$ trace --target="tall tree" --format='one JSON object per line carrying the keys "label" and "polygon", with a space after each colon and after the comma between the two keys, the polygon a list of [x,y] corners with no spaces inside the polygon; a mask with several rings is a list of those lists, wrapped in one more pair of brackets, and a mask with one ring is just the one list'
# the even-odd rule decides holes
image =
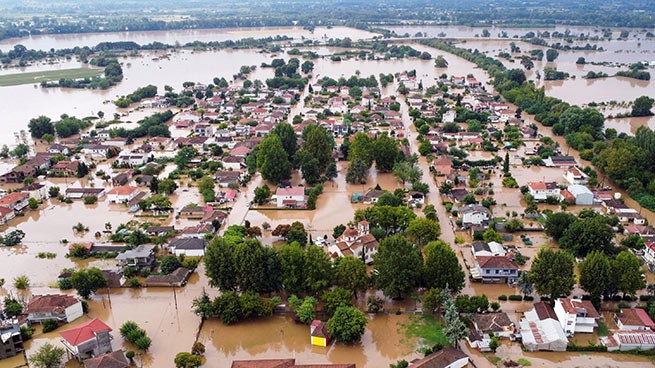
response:
{"label": "tall tree", "polygon": [[257,154],[257,166],[264,179],[272,182],[277,183],[283,180],[288,180],[291,176],[291,165],[289,161],[289,158],[282,144],[280,137],[276,135],[269,135],[258,145],[259,147]]}
{"label": "tall tree", "polygon": [[361,161],[366,166],[367,170],[371,165],[374,159],[373,144],[373,140],[366,134],[362,132],[357,132],[349,142],[349,151],[348,157],[349,161]]}
{"label": "tall tree", "polygon": [[559,244],[562,248],[570,251],[579,256],[585,256],[590,252],[594,250],[599,250],[608,253],[612,252],[613,247],[612,242],[614,235],[612,228],[608,225],[602,216],[595,216],[593,217],[575,221],[565,230],[563,235],[559,240]]}
{"label": "tall tree", "polygon": [[544,230],[546,234],[552,237],[556,240],[559,240],[564,234],[565,230],[574,222],[578,220],[575,215],[565,212],[555,212],[557,213],[552,213],[547,217]]}
{"label": "tall tree", "polygon": [[556,251],[546,248],[540,251],[533,262],[529,273],[531,281],[533,282],[535,290],[541,295],[548,295],[553,300],[561,296],[568,296],[573,288],[575,281],[573,256],[564,251]]}
{"label": "tall tree", "polygon": [[92,294],[99,289],[107,286],[108,280],[98,268],[90,268],[81,270],[74,272],[71,276],[71,281],[73,288],[75,288],[80,296],[87,300],[91,294]]}
{"label": "tall tree", "polygon": [[578,265],[580,274],[579,283],[582,289],[589,293],[591,301],[597,309],[600,309],[601,295],[605,292],[610,281],[610,262],[607,256],[601,251],[593,251],[586,256],[585,260]]}
{"label": "tall tree", "polygon": [[357,293],[366,290],[368,286],[368,277],[366,267],[364,261],[351,255],[336,259],[335,276],[335,283],[340,286],[352,292],[357,298]]}
{"label": "tall tree", "polygon": [[28,128],[32,137],[39,139],[43,137],[43,135],[47,134],[54,135],[55,131],[54,125],[51,120],[51,119],[45,116],[38,116],[40,117],[34,118],[29,121]]}
{"label": "tall tree", "polygon": [[410,222],[406,232],[409,237],[420,246],[423,246],[429,243],[438,239],[441,233],[439,223],[433,220],[428,219],[424,217],[417,217]]}
{"label": "tall tree", "polygon": [[638,258],[632,253],[628,251],[621,251],[611,263],[611,271],[615,281],[617,289],[625,294],[634,296],[637,291],[643,289],[645,286],[641,276],[642,275],[641,266]]}
{"label": "tall tree", "polygon": [[327,253],[322,248],[315,246],[308,246],[306,250],[306,267],[305,272],[306,276],[305,280],[306,284],[306,289],[314,294],[318,294],[328,288],[331,284],[333,273],[331,261]]}
{"label": "tall tree", "polygon": [[653,114],[651,110],[655,101],[654,99],[647,96],[641,96],[634,101],[631,113],[632,116],[649,116]]}
{"label": "tall tree", "polygon": [[405,293],[411,291],[418,281],[422,271],[423,258],[419,248],[404,237],[400,235],[394,235],[384,239],[379,245],[378,252],[374,257],[375,263],[375,269],[377,273],[375,280],[375,284],[377,288],[383,291],[385,295],[395,298],[399,298]]}
{"label": "tall tree", "polygon": [[310,154],[310,156],[316,159],[321,172],[325,172],[329,164],[334,161],[333,158],[332,153],[334,146],[334,139],[324,128],[316,125],[308,125],[303,131],[303,138],[304,140],[303,149]]}
{"label": "tall tree", "polygon": [[337,341],[350,344],[360,341],[365,329],[368,320],[363,312],[356,308],[351,306],[341,306],[343,307],[338,307],[332,318],[328,320],[327,327],[329,334],[334,337]]}
{"label": "tall tree", "polygon": [[385,134],[383,134],[376,139],[373,144],[373,155],[376,165],[376,169],[380,172],[389,172],[393,169],[394,165],[400,156],[400,150],[398,147],[398,142]]}
{"label": "tall tree", "polygon": [[263,281],[267,276],[265,272],[266,268],[263,247],[259,241],[250,239],[236,245],[234,253],[235,265],[236,282],[241,292],[246,292],[250,291],[259,292],[263,289]]}
{"label": "tall tree", "polygon": [[207,246],[203,260],[205,264],[205,273],[209,280],[210,286],[217,287],[224,292],[236,290],[236,279],[234,253],[234,246],[223,238],[219,237],[215,237]]}
{"label": "tall tree", "polygon": [[424,276],[424,280],[428,288],[437,288],[442,289],[447,286],[458,293],[464,286],[465,276],[456,254],[446,242],[440,240],[429,243],[424,249],[425,255]]}
{"label": "tall tree", "polygon": [[291,125],[285,122],[282,122],[275,125],[273,129],[271,130],[271,134],[277,135],[280,139],[283,147],[286,152],[288,157],[293,158],[298,148],[297,143],[297,137],[293,128]]}
{"label": "tall tree", "polygon": [[452,297],[450,290],[447,286],[442,292],[443,305],[445,310],[444,317],[446,325],[444,329],[444,333],[451,345],[458,348],[459,341],[467,337],[469,332],[466,326],[460,318],[455,302]]}
{"label": "tall tree", "polygon": [[65,350],[62,348],[56,347],[48,342],[47,342],[38,348],[36,352],[29,357],[29,361],[33,367],[38,368],[56,368],[62,366],[62,360],[65,354]]}
{"label": "tall tree", "polygon": [[355,159],[350,162],[346,175],[346,181],[352,184],[362,184],[366,183],[366,179],[368,174],[368,167],[364,161],[359,159]]}
{"label": "tall tree", "polygon": [[530,279],[529,272],[524,271],[520,273],[520,274],[517,281],[518,286],[524,296],[529,296],[533,293],[534,289],[532,281]]}
{"label": "tall tree", "polygon": [[306,278],[305,279],[306,267],[306,255],[302,248],[296,243],[283,245],[280,251],[280,260],[282,271],[282,283],[285,290],[288,294],[300,294],[305,292]]}

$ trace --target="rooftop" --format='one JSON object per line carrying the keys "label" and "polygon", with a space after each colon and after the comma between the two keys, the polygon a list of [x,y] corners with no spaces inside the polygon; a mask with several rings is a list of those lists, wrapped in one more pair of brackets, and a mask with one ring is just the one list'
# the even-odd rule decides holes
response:
{"label": "rooftop", "polygon": [[60,334],[64,340],[66,340],[70,345],[74,346],[92,339],[96,337],[97,333],[107,331],[113,331],[110,327],[103,322],[96,318],[95,319],[80,325],[74,328],[60,332]]}

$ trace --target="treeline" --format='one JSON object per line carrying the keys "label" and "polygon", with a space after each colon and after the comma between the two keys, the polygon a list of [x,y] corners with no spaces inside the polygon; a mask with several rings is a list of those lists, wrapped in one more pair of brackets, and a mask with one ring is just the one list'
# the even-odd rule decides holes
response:
{"label": "treeline", "polygon": [[91,60],[90,64],[100,67],[104,67],[103,77],[98,77],[78,79],[61,79],[58,81],[42,82],[40,87],[49,88],[53,87],[72,88],[81,88],[102,89],[106,89],[122,81],[123,77],[123,71],[117,59],[101,56]]}
{"label": "treeline", "polygon": [[170,137],[171,135],[168,125],[166,124],[173,116],[172,111],[168,110],[163,112],[154,114],[137,122],[139,126],[133,129],[118,128],[114,128],[109,131],[112,136],[116,136],[124,138],[133,139],[147,136],[152,137]]}
{"label": "treeline", "polygon": [[132,93],[126,96],[120,98],[115,101],[115,105],[120,108],[127,108],[130,104],[141,101],[142,99],[155,97],[157,93],[157,87],[153,85],[149,85],[147,86],[138,88]]}
{"label": "treeline", "polygon": [[[336,86],[359,87],[369,87],[369,88],[378,86],[378,80],[372,75],[367,78],[361,78],[357,76],[352,76],[348,79],[341,77],[337,80],[326,76],[317,81],[322,87]],[[393,75],[391,78],[393,79]]]}

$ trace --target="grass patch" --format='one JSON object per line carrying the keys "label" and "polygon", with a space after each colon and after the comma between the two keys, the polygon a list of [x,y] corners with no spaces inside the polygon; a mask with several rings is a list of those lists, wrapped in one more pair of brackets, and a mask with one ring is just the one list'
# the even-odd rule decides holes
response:
{"label": "grass patch", "polygon": [[78,79],[89,78],[99,76],[103,73],[103,69],[97,68],[77,68],[75,69],[69,69],[46,71],[32,72],[3,75],[0,76],[0,86],[13,86],[25,84],[37,84],[46,81],[56,81],[62,79]]}
{"label": "grass patch", "polygon": [[402,326],[405,330],[405,336],[409,338],[419,338],[422,345],[430,346],[431,347],[437,344],[441,344],[444,346],[449,346],[450,344],[443,331],[444,325],[433,316],[422,314],[424,315],[414,315],[410,317],[410,321]]}
{"label": "grass patch", "polygon": [[605,323],[599,322],[598,325],[597,330],[597,334],[599,337],[603,337],[608,335],[609,332],[608,329],[607,325]]}
{"label": "grass patch", "polygon": [[499,357],[495,356],[490,356],[492,357],[488,357],[488,359],[492,364],[496,365],[503,360]]}
{"label": "grass patch", "polygon": [[526,367],[531,366],[531,362],[528,360],[524,358],[519,358],[516,362],[522,366]]}

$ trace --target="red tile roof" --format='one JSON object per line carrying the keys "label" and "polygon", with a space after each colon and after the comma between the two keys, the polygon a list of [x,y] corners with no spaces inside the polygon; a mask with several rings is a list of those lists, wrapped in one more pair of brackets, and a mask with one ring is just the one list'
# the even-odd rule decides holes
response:
{"label": "red tile roof", "polygon": [[65,309],[80,302],[77,298],[67,295],[36,295],[29,302],[26,309],[26,313],[64,313]]}
{"label": "red tile roof", "polygon": [[131,194],[140,188],[133,186],[117,186],[119,187],[115,187],[108,192],[109,195],[127,195]]}
{"label": "red tile roof", "polygon": [[479,256],[475,258],[481,268],[506,269],[518,269],[519,267],[513,262],[505,256]]}
{"label": "red tile roof", "polygon": [[277,196],[297,196],[304,195],[304,187],[292,187],[290,188],[278,188],[276,192]]}
{"label": "red tile roof", "polygon": [[70,345],[75,346],[95,338],[97,333],[105,331],[113,331],[110,327],[103,322],[96,318],[90,321],[71,329],[61,332],[60,334]]}
{"label": "red tile roof", "polygon": [[4,197],[0,199],[0,206],[12,205],[29,197],[29,194],[25,192],[13,192],[8,194]]}

